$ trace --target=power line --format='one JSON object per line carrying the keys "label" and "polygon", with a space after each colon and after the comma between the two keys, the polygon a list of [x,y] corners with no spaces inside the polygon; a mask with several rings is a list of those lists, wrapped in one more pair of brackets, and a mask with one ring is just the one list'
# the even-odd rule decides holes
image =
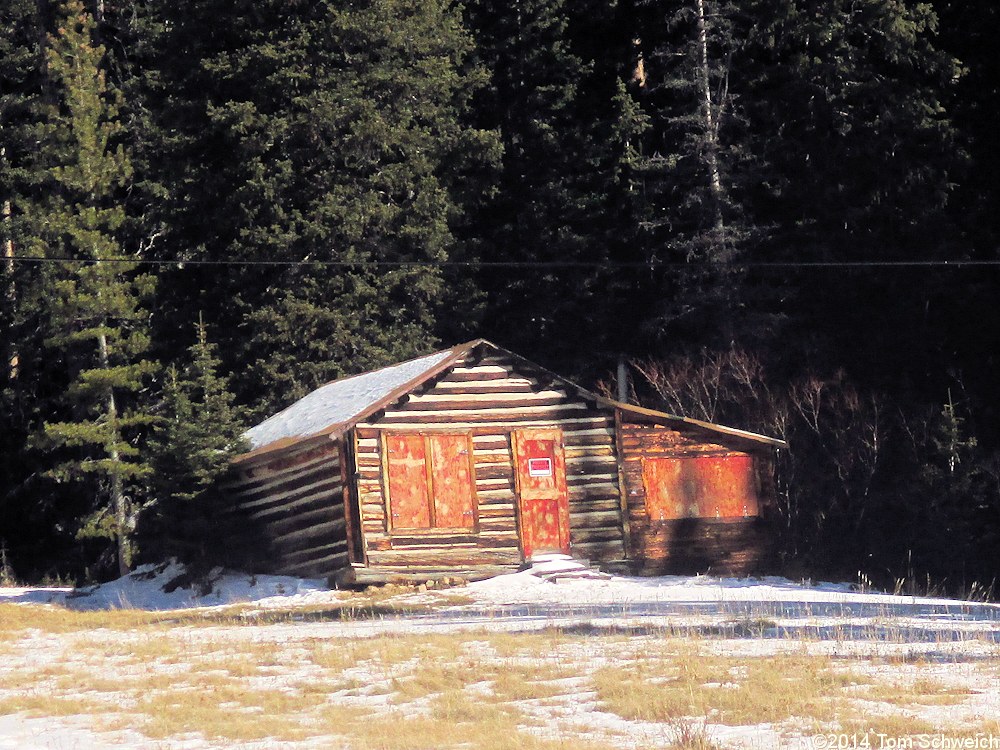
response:
{"label": "power line", "polygon": [[354,268],[518,268],[524,269],[573,268],[601,270],[632,269],[709,268],[806,269],[899,268],[953,268],[1000,267],[1000,260],[926,260],[902,261],[751,261],[732,264],[651,260],[630,262],[600,261],[471,261],[452,260],[436,261],[421,260],[417,261],[365,260],[354,261],[338,260],[223,260],[141,259],[122,257],[87,259],[66,257],[22,256],[7,256],[4,260],[13,262],[45,264],[125,264],[155,266],[262,267],[331,267]]}

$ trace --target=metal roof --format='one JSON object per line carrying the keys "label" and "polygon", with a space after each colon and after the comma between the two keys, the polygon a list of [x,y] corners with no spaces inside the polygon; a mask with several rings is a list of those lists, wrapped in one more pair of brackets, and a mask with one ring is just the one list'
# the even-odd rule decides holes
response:
{"label": "metal roof", "polygon": [[245,433],[253,450],[283,439],[307,437],[321,432],[333,425],[351,421],[368,407],[384,398],[398,388],[420,376],[451,355],[451,350],[438,352],[399,364],[330,382],[320,387]]}

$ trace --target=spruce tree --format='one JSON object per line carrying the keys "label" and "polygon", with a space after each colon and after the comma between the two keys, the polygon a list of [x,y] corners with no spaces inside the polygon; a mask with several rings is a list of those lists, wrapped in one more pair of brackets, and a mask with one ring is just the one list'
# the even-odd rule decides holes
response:
{"label": "spruce tree", "polygon": [[38,7],[34,0],[14,0],[0,5],[0,475],[6,479],[0,486],[0,537],[12,541],[10,552],[17,564],[26,566],[26,562],[19,559],[28,539],[42,536],[45,522],[38,523],[38,507],[21,493],[32,472],[24,441],[30,429],[30,412],[37,395],[38,383],[33,367],[39,347],[24,302],[24,290],[35,276],[36,268],[14,262],[13,256],[30,244],[32,229],[27,219],[35,195],[37,162],[34,145],[37,141],[43,80],[41,42],[43,31]]}
{"label": "spruce tree", "polygon": [[[751,21],[727,0],[679,0],[669,3],[639,2],[634,19],[643,68],[641,80],[633,81],[632,92],[650,117],[637,165],[644,198],[638,240],[654,270],[641,303],[647,305],[645,329],[649,341],[677,343],[678,338],[697,341],[700,346],[730,343],[746,330],[741,305],[745,288],[741,264],[760,232],[745,204],[745,185],[752,179],[742,108],[737,94],[741,89],[742,70],[735,64]],[[666,273],[654,269],[662,262],[669,266]]]}
{"label": "spruce tree", "polygon": [[164,385],[162,410],[150,443],[150,501],[140,518],[139,530],[141,555],[148,560],[172,556],[196,566],[211,562],[209,551],[212,545],[211,525],[218,495],[218,481],[226,471],[233,456],[246,448],[242,410],[236,407],[226,379],[220,375],[216,346],[208,340],[206,327],[200,319],[196,327],[196,341],[189,349],[187,362],[169,367]]}
{"label": "spruce tree", "polygon": [[95,22],[80,0],[68,0],[61,8],[57,32],[49,37],[48,72],[54,94],[47,116],[44,145],[48,168],[48,199],[42,207],[45,219],[44,250],[51,258],[71,260],[53,263],[41,291],[48,297],[48,356],[66,364],[68,386],[55,414],[47,416],[37,446],[49,452],[50,477],[80,481],[93,497],[91,512],[80,524],[78,536],[112,540],[119,574],[127,572],[131,558],[130,532],[134,517],[130,491],[148,470],[134,441],[149,419],[137,406],[137,396],[155,365],[143,357],[149,346],[148,321],[140,302],[151,292],[151,279],[138,273],[135,262],[120,262],[128,254],[117,238],[124,219],[123,199],[132,171],[119,120],[120,95],[107,81],[103,68],[104,48],[94,41]]}
{"label": "spruce tree", "polygon": [[467,4],[467,20],[477,43],[475,56],[490,73],[489,83],[474,101],[479,124],[499,131],[504,150],[494,195],[475,215],[470,238],[481,260],[518,263],[512,269],[487,267],[478,281],[487,293],[488,304],[483,322],[485,333],[558,369],[573,370],[586,366],[580,353],[603,349],[622,339],[621,332],[610,330],[607,279],[596,267],[613,257],[605,231],[609,223],[610,176],[616,144],[609,139],[616,113],[613,102],[619,72],[616,58],[622,47],[619,30],[611,24],[613,3],[554,0],[523,0],[500,4],[477,0]]}
{"label": "spruce tree", "polygon": [[163,31],[156,39],[157,68],[150,76],[149,148],[159,156],[151,163],[166,194],[162,214],[167,230],[157,248],[170,255],[204,260],[281,261],[291,265],[227,270],[186,268],[165,279],[163,299],[165,330],[202,308],[218,330],[225,371],[235,372],[234,390],[262,413],[286,403],[327,380],[418,354],[437,344],[434,330],[446,293],[441,270],[429,264],[450,259],[455,244],[453,226],[461,221],[469,182],[496,149],[495,138],[467,122],[468,99],[480,84],[480,74],[464,65],[472,44],[454,7],[440,0],[367,0],[358,3],[212,0],[186,0],[158,7]]}

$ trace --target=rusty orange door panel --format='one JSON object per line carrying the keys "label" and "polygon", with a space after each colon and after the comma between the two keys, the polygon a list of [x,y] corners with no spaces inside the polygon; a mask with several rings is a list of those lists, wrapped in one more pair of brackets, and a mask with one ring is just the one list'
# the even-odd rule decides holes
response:
{"label": "rusty orange door panel", "polygon": [[695,459],[700,462],[699,473],[704,483],[704,491],[700,500],[700,515],[708,517],[738,517],[758,515],[758,500],[755,485],[752,458],[746,455],[727,456]]}
{"label": "rusty orange door panel", "polygon": [[518,430],[512,433],[519,504],[521,546],[525,559],[529,559],[535,552],[552,551],[570,553],[568,495],[562,437],[560,429],[541,430]]}
{"label": "rusty orange door panel", "polygon": [[651,520],[668,520],[694,516],[698,514],[697,482],[693,476],[688,476],[686,459],[642,459],[643,481],[646,497],[646,509]]}
{"label": "rusty orange door panel", "polygon": [[427,528],[431,526],[431,520],[426,463],[425,445],[423,436],[418,434],[388,434],[385,438],[390,521],[389,528]]}
{"label": "rusty orange door panel", "polygon": [[465,434],[433,434],[427,436],[432,476],[431,482],[434,505],[434,526],[448,528],[475,528],[475,517],[471,438]]}
{"label": "rusty orange door panel", "polygon": [[645,458],[642,462],[647,514],[654,521],[693,517],[724,518],[756,516],[759,512],[752,457],[746,455],[673,458]]}

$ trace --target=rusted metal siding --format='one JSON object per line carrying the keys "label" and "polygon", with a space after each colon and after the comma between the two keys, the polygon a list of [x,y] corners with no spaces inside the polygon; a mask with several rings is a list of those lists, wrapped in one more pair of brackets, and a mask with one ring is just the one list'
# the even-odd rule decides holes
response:
{"label": "rusted metal siding", "polygon": [[[364,536],[369,566],[389,571],[420,571],[510,569],[523,562],[519,544],[514,457],[511,432],[521,429],[561,428],[572,553],[597,561],[624,560],[624,550],[613,409],[587,402],[553,382],[546,372],[532,370],[500,354],[461,362],[451,370],[356,427],[356,470]],[[475,532],[440,535],[394,533],[385,513],[386,504],[381,451],[383,434],[465,432],[472,437],[472,476],[478,523]]]}
{"label": "rusted metal siding", "polygon": [[738,574],[754,572],[771,556],[771,539],[766,524],[759,515],[769,499],[771,462],[768,451],[748,452],[695,433],[686,434],[667,426],[622,422],[620,439],[622,474],[625,485],[630,533],[630,555],[634,572],[645,574],[711,572]]}
{"label": "rusted metal siding", "polygon": [[675,458],[656,458],[642,457],[641,462],[645,495],[646,513],[650,520],[671,520],[683,518],[738,518],[758,515],[757,490],[755,486],[753,460],[748,454],[715,456],[691,456]]}
{"label": "rusted metal siding", "polygon": [[329,577],[348,564],[346,523],[344,511],[345,496],[338,444],[331,442],[278,454],[265,461],[239,467],[231,482],[223,487],[235,508],[231,520],[242,525],[247,534],[247,543],[258,547],[254,558],[260,562],[256,572],[315,577]]}

